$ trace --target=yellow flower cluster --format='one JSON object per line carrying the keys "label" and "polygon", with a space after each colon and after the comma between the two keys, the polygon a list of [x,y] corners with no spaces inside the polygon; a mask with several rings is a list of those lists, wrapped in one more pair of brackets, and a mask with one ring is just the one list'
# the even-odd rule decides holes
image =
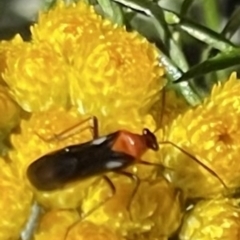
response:
{"label": "yellow flower cluster", "polygon": [[[181,221],[182,215],[180,207],[180,193],[175,191],[163,177],[150,182],[145,181],[141,183],[138,194],[132,203],[132,216],[128,213],[127,206],[131,193],[134,187],[129,179],[123,176],[121,177],[112,175],[111,178],[116,188],[116,195],[103,205],[103,207],[97,209],[82,221],[77,211],[63,210],[52,210],[45,215],[41,221],[40,229],[36,234],[36,239],[53,239],[57,238],[76,239],[86,239],[90,237],[94,239],[125,239],[139,239],[165,238],[171,235],[178,228]],[[109,192],[109,187],[101,179],[98,185],[92,184],[86,195],[82,204],[82,211],[87,214],[98,202],[106,199]],[[161,204],[157,204],[158,199],[162,199]],[[105,234],[102,236],[98,236],[98,232]],[[54,223],[51,227],[48,225]],[[44,223],[48,220],[48,224]],[[144,236],[146,233],[148,237]]]}
{"label": "yellow flower cluster", "polygon": [[[239,105],[240,97],[238,93],[240,89],[240,83],[236,78],[236,74],[232,74],[229,80],[224,84],[219,84],[214,87],[210,96],[205,99],[204,103],[194,109],[190,109],[184,114],[175,119],[172,124],[165,129],[164,134],[164,139],[178,145],[183,151],[168,144],[162,146],[161,156],[164,164],[168,167],[165,174],[178,187],[184,190],[188,197],[193,198],[202,197],[206,197],[229,194],[233,190],[239,188],[240,178],[239,156],[240,150],[240,116]],[[197,162],[200,161],[202,165]]]}
{"label": "yellow flower cluster", "polygon": [[[165,83],[163,76],[164,71],[158,61],[158,53],[156,48],[135,32],[128,32],[97,15],[93,8],[81,2],[67,5],[59,1],[55,8],[45,13],[40,13],[38,23],[32,27],[32,42],[25,42],[17,35],[12,41],[0,43],[0,114],[0,146],[7,139],[11,144],[11,149],[4,147],[6,153],[0,160],[0,164],[2,168],[0,189],[3,195],[0,201],[0,208],[7,209],[0,227],[0,240],[19,238],[29,217],[31,206],[35,200],[44,210],[33,234],[35,240],[57,240],[94,239],[98,240],[159,239],[167,239],[173,235],[183,222],[179,237],[183,239],[235,239],[239,226],[239,211],[237,201],[229,199],[216,200],[216,197],[230,196],[239,186],[240,180],[238,159],[240,134],[239,97],[240,84],[234,73],[225,84],[219,84],[214,87],[210,96],[199,106],[189,109],[186,103],[172,90],[166,91],[166,97],[162,98],[159,94]],[[140,134],[142,128],[146,127],[155,132],[160,142],[160,149],[157,153],[148,151],[142,159],[154,164],[149,166],[138,164],[126,170],[127,174],[115,173],[108,173],[111,184],[101,175],[94,176],[88,179],[76,182],[52,191],[41,191],[30,184],[26,173],[30,164],[40,157],[71,145],[92,141],[91,121],[84,121],[93,115],[98,117],[100,136],[124,129]],[[187,199],[212,197],[212,200],[199,202],[183,219]],[[159,171],[161,163],[165,167],[163,171]],[[91,165],[96,160],[92,158]]]}
{"label": "yellow flower cluster", "polygon": [[28,43],[24,42],[18,37],[12,42],[16,45],[10,52],[6,47],[7,63],[7,68],[4,74],[4,80],[8,85],[14,98],[24,110],[31,112],[41,111],[50,109],[54,105],[66,107],[70,104],[76,106],[82,115],[93,111],[97,115],[107,116],[115,109],[139,108],[153,95],[160,91],[165,82],[158,78],[163,75],[163,69],[159,66],[157,50],[136,32],[126,34],[126,30],[117,26],[106,20],[102,20],[94,11],[92,7],[82,4],[66,6],[62,1],[53,10],[39,15],[39,22],[32,29],[32,42]]}
{"label": "yellow flower cluster", "polygon": [[[108,134],[122,128],[139,133],[145,125],[154,130],[156,126],[155,122],[145,106],[151,107],[152,96],[156,95],[166,83],[162,77],[163,70],[158,61],[158,53],[156,48],[135,32],[129,33],[124,29],[114,25],[96,14],[91,6],[81,3],[66,6],[60,1],[55,8],[49,12],[40,14],[38,23],[32,28],[32,42],[25,42],[17,35],[11,42],[1,42],[1,67],[2,79],[6,95],[11,96],[25,112],[17,129],[11,132],[10,140],[13,147],[8,153],[7,158],[11,160],[11,167],[15,172],[19,183],[12,182],[14,188],[19,185],[29,191],[30,195],[25,194],[22,198],[31,203],[33,194],[35,200],[45,209],[46,213],[41,217],[38,228],[34,233],[35,239],[85,239],[91,237],[105,239],[146,238],[144,234],[154,237],[167,237],[173,234],[180,224],[182,216],[181,199],[181,192],[177,191],[162,177],[156,177],[157,167],[136,167],[128,170],[143,179],[134,198],[131,194],[135,191],[136,185],[135,179],[117,174],[110,174],[111,181],[115,188],[116,194],[101,176],[95,176],[89,179],[71,184],[65,188],[52,191],[40,191],[32,186],[28,181],[26,173],[28,166],[40,156],[72,144],[77,144],[92,140],[92,132],[85,129],[89,126],[90,122],[80,123],[90,116],[94,115],[98,117],[100,134]],[[31,205],[29,203],[22,214],[14,210],[8,216],[21,214],[22,220],[18,225],[18,232],[3,231],[4,235],[0,239],[9,239],[20,233],[28,219]],[[74,132],[63,139],[56,138],[69,129]],[[149,153],[145,156],[152,162],[157,162],[156,155]],[[12,114],[11,106],[7,106],[6,113]],[[145,194],[147,192],[151,199],[151,205]],[[6,209],[6,203],[1,202],[1,207]],[[6,223],[11,222],[11,218],[6,217]],[[72,129],[76,124],[80,129]],[[18,203],[22,206],[20,199]]]}
{"label": "yellow flower cluster", "polygon": [[219,240],[226,239],[236,240],[239,239],[240,215],[239,200],[233,199],[215,199],[206,201],[200,201],[186,216],[181,231],[180,235],[180,239],[186,239],[191,240],[200,239],[204,239],[208,240],[213,239]]}

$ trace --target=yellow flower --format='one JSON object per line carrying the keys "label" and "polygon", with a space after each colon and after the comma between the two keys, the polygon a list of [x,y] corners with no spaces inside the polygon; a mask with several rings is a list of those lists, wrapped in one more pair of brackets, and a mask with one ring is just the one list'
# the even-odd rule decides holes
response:
{"label": "yellow flower", "polygon": [[20,120],[20,109],[15,102],[11,99],[6,87],[0,86],[0,115],[1,113],[0,122],[0,139],[4,138],[10,131]]}
{"label": "yellow flower", "polygon": [[37,44],[33,43],[22,42],[10,50],[7,55],[7,68],[3,76],[4,80],[8,85],[11,93],[14,98],[25,111],[43,111],[54,105],[61,106],[66,106],[68,98],[68,89],[67,80],[68,76],[66,64],[58,53],[52,50],[52,46],[46,42],[42,42]]}
{"label": "yellow flower", "polygon": [[[9,46],[10,45],[8,41],[4,41],[0,42],[0,73],[2,73],[6,67],[6,56],[7,50]],[[3,84],[5,83],[2,80],[2,74],[0,74],[0,83]]]}
{"label": "yellow flower", "polygon": [[[100,16],[95,13],[94,8],[82,2],[82,1],[76,4],[74,3],[67,5],[62,1],[58,1],[54,8],[46,12],[39,13],[38,21],[31,29],[32,34],[32,38],[34,42],[47,42],[51,43],[53,49],[61,54],[65,59],[68,63],[72,64],[72,55],[75,53],[81,55],[81,52],[77,52],[77,48],[79,48],[79,45],[82,46],[82,52],[84,49],[91,50],[92,45],[95,41],[99,39],[102,33],[102,29],[103,25],[112,25],[109,21],[103,20]],[[85,60],[84,55],[83,60]]]}
{"label": "yellow flower", "polygon": [[[155,179],[150,181],[142,181],[135,199],[133,201],[131,207],[132,207],[131,211],[133,216],[133,221],[135,224],[135,228],[137,225],[142,227],[137,230],[139,237],[144,236],[144,231],[148,228],[148,233],[146,239],[167,239],[173,235],[179,227],[181,225],[184,206],[184,197],[182,193],[178,190],[173,187],[164,177],[159,177]],[[131,233],[136,236],[135,229]]]}
{"label": "yellow flower", "polygon": [[[226,194],[224,184],[229,188],[238,189],[240,181],[240,166],[239,162],[240,144],[240,98],[239,93],[240,87],[240,83],[236,78],[236,74],[232,74],[229,80],[224,84],[217,84],[213,89],[210,97],[206,99],[202,105],[188,111],[183,115],[174,120],[170,127],[165,130],[165,139],[176,144],[193,156],[189,157],[187,154],[175,147],[169,145],[165,147],[163,145],[161,152],[164,164],[173,170],[166,170],[166,175],[176,185],[185,191],[189,197],[209,197],[215,194]],[[208,170],[195,161],[198,160],[210,169]]]}
{"label": "yellow flower", "polygon": [[90,239],[95,240],[123,240],[126,239],[122,237],[115,233],[114,232],[109,226],[102,226],[96,225],[90,222],[83,222],[76,226],[72,231],[67,239],[68,240],[86,240]]}
{"label": "yellow flower", "polygon": [[72,231],[66,236],[66,232],[69,226],[75,223],[78,217],[78,213],[76,211],[58,210],[53,210],[46,213],[41,220],[40,223],[39,229],[35,235],[34,239],[39,240],[48,240],[46,239],[56,240],[60,239],[71,240],[79,239],[84,240],[90,239],[97,240],[124,240],[113,231],[109,227],[96,225],[88,221],[84,221],[80,223],[73,227]]}
{"label": "yellow flower", "polygon": [[57,240],[61,239],[66,240],[68,239],[64,239],[68,226],[74,224],[74,222],[78,220],[78,215],[77,211],[65,210],[55,210],[57,209],[49,211],[48,212],[44,214],[40,220],[38,228],[34,236],[34,239],[39,240],[48,240],[46,239],[53,240]]}
{"label": "yellow flower", "polygon": [[158,62],[156,49],[140,36],[135,33],[128,33],[123,29],[114,27],[111,31],[112,35],[109,33],[102,37],[97,44],[87,51],[86,47],[82,45],[78,48],[73,56],[73,76],[70,80],[70,95],[72,103],[79,108],[81,113],[90,112],[95,112],[99,115],[107,116],[113,109],[141,109],[152,96],[161,90],[165,83],[161,78],[163,71]]}
{"label": "yellow flower", "polygon": [[[163,236],[166,238],[171,236],[178,228],[181,223],[182,213],[180,193],[174,189],[164,178],[158,178],[154,180],[149,180],[141,181],[139,188],[133,199],[132,198],[132,194],[136,186],[133,179],[115,174],[108,174],[117,192],[112,196],[110,187],[103,181],[98,185],[92,185],[83,201],[82,207],[83,215],[87,215],[87,217],[83,219],[99,225],[107,226],[112,230],[119,235],[128,239],[157,239]],[[99,202],[104,204],[100,207],[95,209]],[[69,234],[69,235],[75,231],[72,229]],[[144,238],[147,234],[148,238]],[[92,208],[95,211],[91,212]],[[81,225],[81,220],[78,221]]]}
{"label": "yellow flower", "polygon": [[[113,109],[140,109],[151,100],[152,96],[159,92],[166,82],[162,77],[164,73],[158,59],[158,53],[156,48],[136,32],[131,33],[103,19],[94,12],[93,8],[81,2],[67,6],[60,1],[55,8],[47,13],[40,14],[39,21],[32,29],[33,37],[32,43],[26,43],[19,49],[13,49],[7,60],[7,71],[4,75],[4,79],[10,87],[15,98],[25,110],[30,111],[46,110],[55,105],[66,106],[68,91],[72,106],[76,106],[82,114],[91,114],[107,116]],[[58,94],[62,90],[62,95]]]}
{"label": "yellow flower", "polygon": [[73,65],[78,77],[72,78],[70,84],[70,93],[73,104],[77,106],[82,113],[87,111],[94,112],[98,111],[102,115],[106,116],[114,109],[119,109],[124,108],[125,110],[131,108],[141,109],[152,96],[160,91],[165,84],[163,77],[163,68],[159,66],[158,53],[155,47],[148,42],[136,32],[129,33],[123,28],[112,26],[107,22],[101,26],[103,32],[98,41],[91,49],[86,48],[82,43],[73,56]]}
{"label": "yellow flower", "polygon": [[0,41],[0,85],[6,86],[4,85],[6,85],[2,77],[2,74],[5,70],[7,66],[6,60],[8,52],[9,51],[17,45],[22,42],[22,40],[20,36],[18,34],[14,39],[13,41]]}
{"label": "yellow flower", "polygon": [[[97,238],[104,239],[158,239],[164,236],[165,239],[173,234],[178,228],[181,222],[182,213],[179,192],[174,190],[165,179],[161,178],[150,182],[146,181],[142,182],[136,196],[132,201],[131,208],[133,211],[132,220],[130,217],[127,206],[135,186],[132,183],[132,179],[125,176],[119,176],[111,174],[110,178],[116,189],[116,193],[108,199],[110,188],[106,183],[99,185],[94,184],[89,188],[88,193],[84,199],[82,208],[84,219],[79,218],[79,213],[77,211],[57,210],[53,210],[46,213],[40,223],[39,229],[34,236],[38,240],[64,238],[67,240],[76,239],[87,239],[87,237],[93,239]],[[102,201],[101,206],[98,201]],[[95,231],[99,231],[98,235]]]}
{"label": "yellow flower", "polygon": [[28,218],[30,211],[32,200],[32,194],[23,182],[22,183],[19,179],[18,173],[12,169],[11,169],[10,165],[6,163],[7,159],[0,158],[0,165],[1,169],[0,178],[0,188],[1,194],[0,209],[1,213],[0,236],[0,240],[13,239],[18,239],[23,228]]}
{"label": "yellow flower", "polygon": [[218,199],[220,200],[215,200],[201,201],[187,214],[184,220],[184,223],[180,232],[180,239],[189,240],[213,240],[211,239],[220,240],[235,240],[239,239],[240,221],[240,216],[239,201],[235,199]]}

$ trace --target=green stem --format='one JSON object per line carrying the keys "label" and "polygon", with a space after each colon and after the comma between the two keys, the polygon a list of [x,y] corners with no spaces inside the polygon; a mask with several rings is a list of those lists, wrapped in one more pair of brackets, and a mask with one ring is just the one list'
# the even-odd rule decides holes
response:
{"label": "green stem", "polygon": [[219,1],[220,0],[203,0],[202,3],[203,8],[203,12],[205,20],[206,25],[212,29],[213,30],[219,30],[220,24],[221,18],[220,20],[219,11],[220,13],[218,5]]}
{"label": "green stem", "polygon": [[[219,4],[219,0],[206,0],[208,1],[203,0],[202,2],[203,2],[202,6],[203,8],[204,18],[206,26],[207,26],[213,30],[218,31],[220,26],[220,21],[218,2]],[[216,82],[218,78],[218,74],[215,72],[213,72],[207,75],[209,76],[205,77],[209,80],[206,81],[209,82],[211,81]],[[206,59],[206,55],[205,57],[203,52],[202,58]],[[205,52],[208,53],[208,52],[209,51]],[[210,47],[209,49],[211,49]]]}

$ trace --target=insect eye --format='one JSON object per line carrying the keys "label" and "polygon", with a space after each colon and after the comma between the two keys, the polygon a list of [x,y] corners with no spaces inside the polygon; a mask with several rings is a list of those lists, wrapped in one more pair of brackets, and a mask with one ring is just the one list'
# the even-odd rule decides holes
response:
{"label": "insect eye", "polygon": [[143,128],[143,135],[145,138],[147,147],[155,151],[157,151],[159,149],[159,145],[158,145],[156,137],[149,129],[145,128],[144,130]]}

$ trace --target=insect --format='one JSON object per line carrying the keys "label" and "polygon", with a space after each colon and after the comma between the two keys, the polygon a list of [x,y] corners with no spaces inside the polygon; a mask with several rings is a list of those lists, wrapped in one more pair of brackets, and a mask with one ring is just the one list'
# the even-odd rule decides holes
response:
{"label": "insect", "polygon": [[[188,152],[170,141],[158,142],[156,136],[149,129],[144,128],[141,135],[124,130],[120,130],[104,136],[99,137],[98,128],[98,121],[96,117],[91,117],[77,124],[79,125],[91,119],[93,123],[92,127],[94,139],[84,143],[68,146],[62,149],[52,152],[41,157],[32,163],[30,165],[27,170],[27,175],[30,182],[39,190],[49,191],[61,188],[69,183],[90,177],[114,171],[128,176],[134,178],[133,174],[124,171],[125,168],[136,163],[148,165],[161,165],[148,162],[140,159],[147,150],[159,151],[159,144],[170,144],[181,151],[199,164],[214,176],[227,188],[224,182],[214,171]],[[115,188],[112,186],[113,192]],[[108,178],[105,179],[110,182]]]}
{"label": "insect", "polygon": [[[161,165],[148,162],[140,159],[147,150],[159,151],[159,144],[170,144],[178,149],[198,163],[212,174],[225,186],[224,182],[221,179],[215,172],[189,153],[175,144],[167,141],[163,142],[158,142],[156,137],[153,132],[146,128],[143,129],[142,134],[137,134],[124,130],[120,130],[104,136],[99,136],[98,131],[98,121],[96,117],[92,117],[93,127],[92,127],[94,139],[84,143],[68,146],[62,149],[52,152],[41,157],[32,163],[30,165],[27,170],[27,175],[29,180],[38,190],[49,191],[61,188],[69,183],[97,175],[102,175],[111,188],[112,190],[112,195],[103,202],[90,211],[90,214],[116,194],[114,185],[109,178],[105,174],[112,171],[130,177],[136,181],[136,186],[131,196],[128,208],[129,208],[132,200],[137,191],[139,183],[138,177],[131,173],[124,171],[126,167],[136,164],[155,165]],[[66,239],[71,228],[77,224],[75,223],[68,228],[64,239]],[[65,132],[60,134],[60,135],[64,135]]]}
{"label": "insect", "polygon": [[106,173],[110,171],[115,171],[120,172],[127,167],[136,163],[149,164],[148,162],[141,160],[141,156],[149,149],[156,151],[159,149],[159,145],[155,136],[149,129],[143,129],[142,135],[129,132],[125,130],[117,131],[108,135],[99,137],[96,130],[98,125],[97,119],[93,117],[94,140],[80,144],[68,146],[62,149],[50,153],[41,157],[35,161],[28,167],[27,172],[28,179],[29,179],[33,186],[40,190],[52,190],[63,187],[67,184],[78,180],[82,180],[89,177]]}
{"label": "insect", "polygon": [[[116,191],[113,183],[105,174],[113,171],[131,178],[135,181],[136,185],[135,189],[133,191],[127,208],[130,208],[131,201],[137,191],[139,183],[138,177],[131,173],[123,171],[125,168],[136,163],[151,165],[153,165],[148,162],[141,160],[142,155],[149,149],[156,151],[159,149],[159,145],[154,134],[147,128],[143,129],[142,134],[137,134],[124,130],[117,131],[107,135],[99,137],[98,130],[98,121],[96,117],[92,117],[81,122],[80,125],[88,120],[92,120],[93,124],[92,128],[94,139],[90,141],[80,144],[68,146],[62,149],[52,152],[41,157],[29,165],[27,172],[28,178],[32,185],[39,190],[45,191],[49,191],[61,188],[70,183],[97,175],[102,175],[104,180],[108,183],[112,191],[112,195],[107,198],[87,213],[87,216],[110,199],[112,198]],[[71,225],[67,231],[64,239],[66,239],[69,232],[72,227],[78,223]],[[65,135],[66,130],[59,135]]]}

